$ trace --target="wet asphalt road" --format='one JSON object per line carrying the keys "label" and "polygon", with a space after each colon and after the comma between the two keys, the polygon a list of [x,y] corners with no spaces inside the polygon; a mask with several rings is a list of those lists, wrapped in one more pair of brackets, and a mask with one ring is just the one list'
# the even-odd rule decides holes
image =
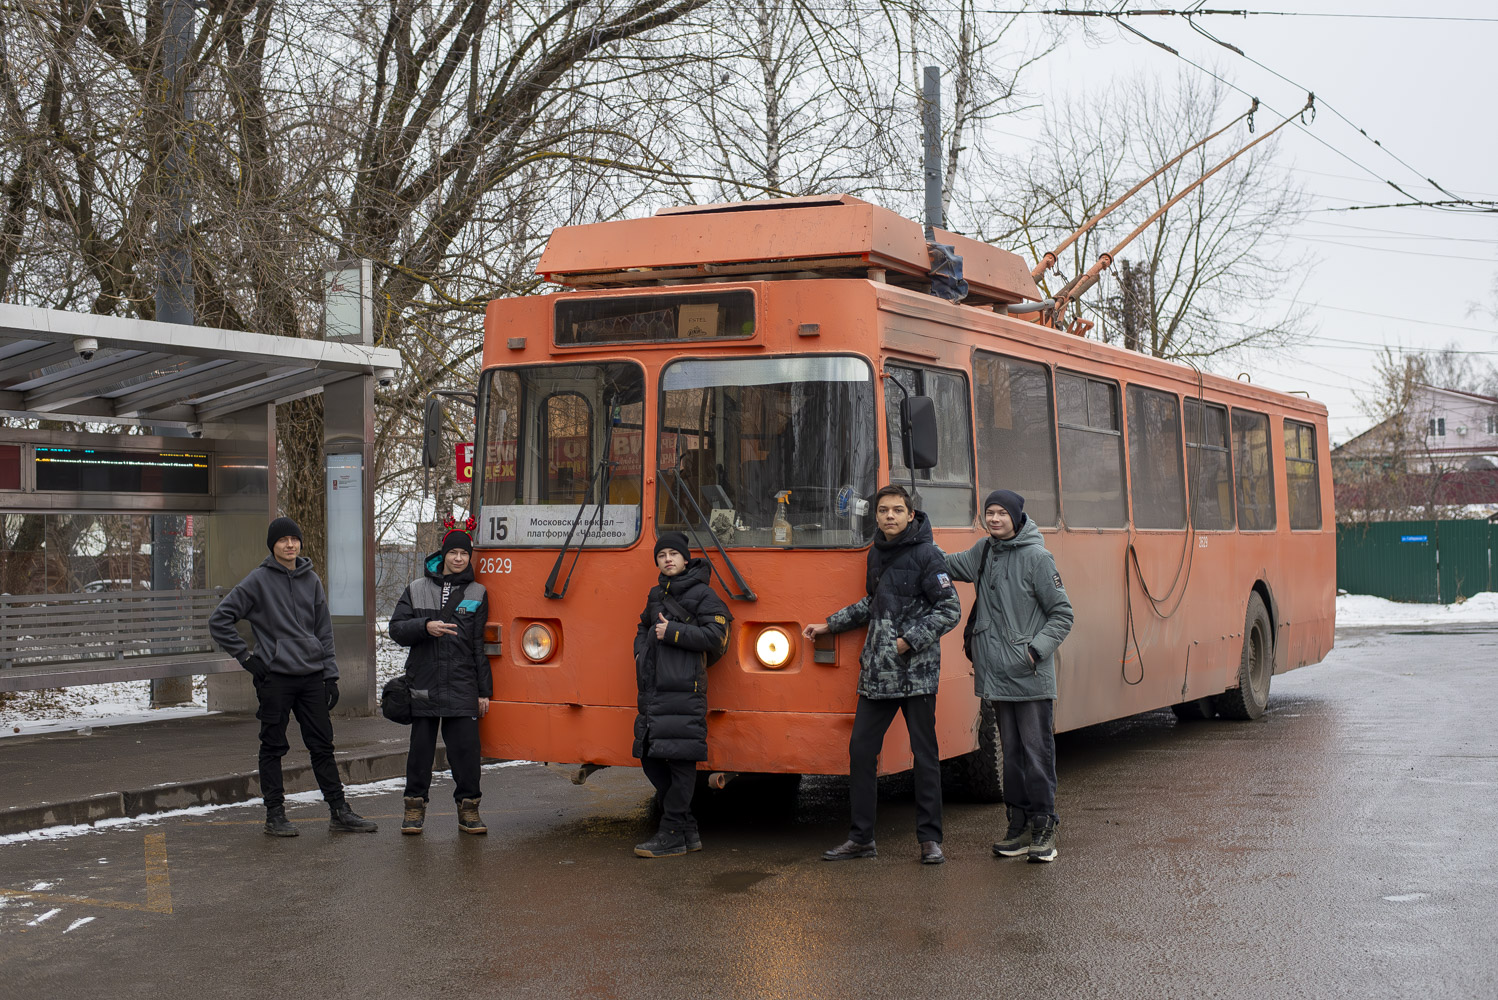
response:
{"label": "wet asphalt road", "polygon": [[1258,723],[1180,723],[1164,711],[1060,737],[1061,859],[1049,866],[993,859],[987,847],[1002,825],[1002,808],[948,801],[945,866],[918,865],[908,784],[895,777],[882,788],[878,860],[825,864],[817,856],[846,833],[845,783],[809,778],[794,797],[777,783],[731,785],[703,817],[704,852],[658,862],[635,859],[629,847],[646,836],[647,785],[637,770],[609,769],[574,788],[562,768],[527,764],[485,773],[487,838],[458,837],[446,781],[434,787],[435,813],[423,838],[398,836],[398,790],[358,797],[355,808],[383,823],[378,835],[329,835],[320,803],[294,807],[304,835],[284,842],[261,836],[259,810],[246,807],[58,840],[0,846],[0,889],[32,895],[0,895],[0,997],[33,998],[89,994],[161,998],[220,996],[415,997],[462,991],[478,997],[1495,997],[1498,985],[1498,626],[1428,634],[1345,631],[1326,663],[1274,678],[1270,713]]}

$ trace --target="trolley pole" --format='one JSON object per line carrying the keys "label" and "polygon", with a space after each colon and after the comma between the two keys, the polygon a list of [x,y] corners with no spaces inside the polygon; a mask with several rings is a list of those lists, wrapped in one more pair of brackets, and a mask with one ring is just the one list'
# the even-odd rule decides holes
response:
{"label": "trolley pole", "polygon": [[924,150],[925,204],[924,222],[927,241],[934,240],[933,228],[945,226],[942,208],[941,125],[940,68],[928,65],[924,70],[924,84],[921,102],[921,116]]}

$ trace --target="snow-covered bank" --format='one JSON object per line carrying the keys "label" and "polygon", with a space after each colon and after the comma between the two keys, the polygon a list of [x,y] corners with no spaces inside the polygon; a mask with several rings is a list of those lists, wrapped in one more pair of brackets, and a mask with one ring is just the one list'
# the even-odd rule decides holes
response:
{"label": "snow-covered bank", "polygon": [[1395,625],[1428,625],[1488,622],[1498,622],[1498,593],[1484,592],[1475,595],[1461,603],[1448,605],[1401,603],[1366,595],[1342,595],[1337,598],[1336,623],[1339,627]]}

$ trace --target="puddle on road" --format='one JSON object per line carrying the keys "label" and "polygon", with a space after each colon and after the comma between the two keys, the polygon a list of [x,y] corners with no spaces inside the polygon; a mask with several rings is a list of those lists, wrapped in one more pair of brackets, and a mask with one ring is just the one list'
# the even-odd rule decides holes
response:
{"label": "puddle on road", "polygon": [[711,879],[711,888],[726,893],[745,892],[758,883],[771,877],[772,873],[757,871],[736,871],[716,874]]}

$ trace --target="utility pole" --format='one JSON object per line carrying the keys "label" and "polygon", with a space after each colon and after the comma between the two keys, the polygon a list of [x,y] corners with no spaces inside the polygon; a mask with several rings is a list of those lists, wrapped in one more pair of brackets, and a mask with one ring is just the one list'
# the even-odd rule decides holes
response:
{"label": "utility pole", "polygon": [[925,202],[924,220],[927,240],[933,241],[933,227],[946,227],[942,206],[943,183],[941,157],[941,124],[940,69],[935,66],[926,66],[924,70],[924,83],[921,104],[921,116],[924,150]]}
{"label": "utility pole", "polygon": [[1137,352],[1139,348],[1139,331],[1141,315],[1141,300],[1138,285],[1142,269],[1134,266],[1127,260],[1121,261],[1120,290],[1121,303],[1120,308],[1125,348]]}
{"label": "utility pole", "polygon": [[[191,0],[163,0],[162,76],[154,82],[158,109],[155,117],[159,133],[154,147],[160,159],[157,237],[160,250],[154,314],[157,321],[191,325],[195,323],[195,294],[190,243],[191,205],[185,134],[193,115],[188,61],[195,19]],[[159,514],[152,517],[152,590],[183,590],[191,588],[193,573],[192,519],[182,514]],[[170,677],[151,680],[151,706],[158,707],[192,702],[192,677]],[[183,436],[181,430],[156,427],[154,432],[163,436]]]}

